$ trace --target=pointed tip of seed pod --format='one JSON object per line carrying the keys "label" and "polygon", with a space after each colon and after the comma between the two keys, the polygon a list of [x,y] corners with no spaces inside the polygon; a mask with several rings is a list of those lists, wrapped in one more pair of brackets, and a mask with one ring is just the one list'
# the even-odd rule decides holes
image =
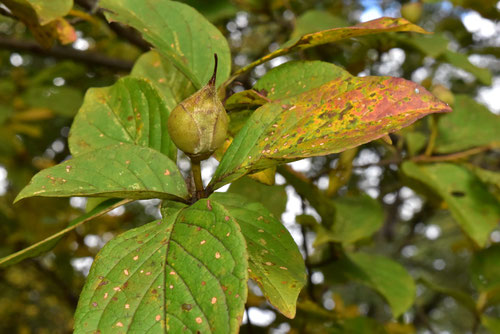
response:
{"label": "pointed tip of seed pod", "polygon": [[212,76],[208,83],[209,85],[214,86],[215,86],[217,72],[218,62],[218,58],[217,53],[214,53],[214,58],[215,62],[213,75]]}

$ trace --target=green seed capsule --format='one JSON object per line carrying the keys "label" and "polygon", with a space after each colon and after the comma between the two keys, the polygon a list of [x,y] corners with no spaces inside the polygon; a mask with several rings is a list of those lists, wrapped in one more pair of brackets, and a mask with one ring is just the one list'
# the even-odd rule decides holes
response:
{"label": "green seed capsule", "polygon": [[222,145],[226,138],[228,124],[229,120],[223,105],[218,96],[215,85],[217,68],[217,56],[215,53],[215,65],[213,75],[208,84],[192,95],[183,101],[173,109],[169,117],[167,126],[170,136],[177,147],[185,153],[192,159],[201,160],[208,158],[214,151]]}

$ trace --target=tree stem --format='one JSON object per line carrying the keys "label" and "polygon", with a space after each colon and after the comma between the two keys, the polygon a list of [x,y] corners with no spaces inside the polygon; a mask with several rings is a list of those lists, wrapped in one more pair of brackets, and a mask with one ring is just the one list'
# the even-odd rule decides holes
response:
{"label": "tree stem", "polygon": [[193,178],[195,183],[196,191],[196,199],[200,199],[200,198],[204,197],[204,191],[202,179],[201,174],[201,169],[200,160],[195,161],[191,160],[192,166],[192,170]]}

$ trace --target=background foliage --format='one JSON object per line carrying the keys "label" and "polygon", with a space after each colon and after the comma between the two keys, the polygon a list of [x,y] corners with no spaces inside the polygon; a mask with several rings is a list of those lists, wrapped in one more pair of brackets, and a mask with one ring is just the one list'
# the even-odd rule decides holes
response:
{"label": "background foliage", "polygon": [[[414,34],[380,34],[323,45],[274,59],[239,77],[229,88],[233,93],[248,89],[272,68],[290,60],[320,60],[340,65],[353,75],[392,75],[417,81],[453,107],[454,113],[426,118],[391,136],[392,145],[380,140],[337,154],[309,159],[278,168],[278,186],[265,186],[246,177],[232,183],[227,191],[261,201],[290,230],[307,262],[308,285],[300,295],[295,320],[287,319],[268,304],[257,287],[251,283],[242,332],[343,333],[477,333],[498,332],[500,319],[499,294],[500,229],[499,118],[500,106],[490,97],[498,90],[499,6],[496,1],[428,1],[423,2],[423,13],[415,22],[435,34],[427,36]],[[66,223],[98,204],[95,200],[30,198],[13,205],[14,198],[37,171],[55,165],[68,157],[67,139],[73,116],[82,104],[87,88],[109,86],[131,71],[134,75],[163,76],[146,65],[158,60],[138,33],[117,23],[107,24],[104,13],[91,0],[59,1],[55,10],[37,11],[37,0],[2,1],[0,24],[0,140],[0,257],[32,244],[66,227]],[[0,269],[0,332],[71,333],[75,306],[93,257],[110,238],[159,217],[158,200],[142,200],[120,207],[69,234],[49,254]],[[272,0],[204,1],[184,0],[209,19],[230,42],[233,72],[281,46],[290,47],[305,33],[351,25],[375,15],[400,16],[402,1],[340,1]],[[174,94],[180,89],[168,89],[173,83],[192,93],[192,85],[172,78],[172,82],[156,82],[164,94]],[[211,70],[202,64],[188,71],[208,77]],[[219,80],[229,77],[229,59],[225,60]],[[232,113],[232,129],[238,128],[240,112]],[[213,159],[204,166],[206,175],[214,171]],[[187,174],[187,160],[181,156],[179,164]],[[93,93],[105,95],[109,88],[103,88]],[[134,84],[122,79],[122,87]],[[256,85],[266,87],[265,78]],[[175,62],[175,55],[163,55]],[[204,31],[208,36],[220,32]]]}

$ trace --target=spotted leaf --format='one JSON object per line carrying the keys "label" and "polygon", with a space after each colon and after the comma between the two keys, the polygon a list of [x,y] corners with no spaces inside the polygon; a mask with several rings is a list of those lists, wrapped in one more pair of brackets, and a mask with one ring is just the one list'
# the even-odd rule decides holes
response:
{"label": "spotted leaf", "polygon": [[176,68],[180,71],[198,88],[207,83],[212,74],[213,64],[213,54],[217,52],[219,60],[217,79],[220,83],[229,76],[231,65],[230,51],[227,41],[218,29],[193,8],[180,2],[170,1],[145,0],[141,1],[131,0],[101,0],[100,5],[110,11],[104,12],[109,21],[116,21],[130,25],[142,33],[145,39],[155,46],[159,52],[173,63]]}
{"label": "spotted leaf", "polygon": [[177,156],[177,148],[168,135],[167,126],[167,121],[170,111],[156,89],[147,80],[135,78],[126,77],[117,81],[113,86],[101,88],[92,88],[86,94],[83,104],[74,120],[69,137],[69,146],[72,154],[77,155],[114,144],[123,143],[128,143],[152,148],[168,156],[171,160],[175,161]]}
{"label": "spotted leaf", "polygon": [[211,197],[215,202],[220,203],[239,224],[241,228],[241,232],[245,238],[247,245],[249,260],[249,276],[258,283],[268,301],[287,317],[291,318],[295,317],[297,297],[306,282],[306,276],[304,262],[296,244],[286,228],[260,203],[243,204],[249,202],[243,197],[235,194],[223,193],[214,193]]}
{"label": "spotted leaf", "polygon": [[389,77],[346,77],[342,76],[320,86],[294,96],[283,98],[264,105],[255,111],[236,136],[223,157],[211,183],[212,188],[217,188],[255,170],[261,170],[282,163],[308,157],[324,155],[343,151],[382,137],[388,133],[396,131],[431,113],[452,111],[449,107],[416,83],[399,78]]}
{"label": "spotted leaf", "polygon": [[430,33],[418,26],[402,18],[395,18],[383,17],[377,19],[349,27],[335,28],[307,34],[293,39],[288,42],[281,48],[257,60],[238,71],[228,80],[226,81],[225,85],[233,81],[238,75],[272,59],[293,52],[329,43],[337,42],[343,40],[351,38],[387,32],[401,32],[408,31],[420,33]]}
{"label": "spotted leaf", "polygon": [[43,170],[34,176],[28,185],[17,196],[16,201],[33,196],[58,197],[79,196],[114,197],[135,199],[158,198],[176,199],[188,197],[187,187],[183,178],[174,162],[164,155],[150,148],[127,144],[110,146],[83,154],[52,167]]}
{"label": "spotted leaf", "polygon": [[242,318],[247,294],[247,266],[245,242],[237,224],[222,206],[209,200],[201,200],[189,208],[178,204],[163,210],[163,219],[123,233],[108,243],[97,255],[80,298],[75,317],[75,333],[124,333],[181,333],[185,331],[192,333],[237,333]]}

